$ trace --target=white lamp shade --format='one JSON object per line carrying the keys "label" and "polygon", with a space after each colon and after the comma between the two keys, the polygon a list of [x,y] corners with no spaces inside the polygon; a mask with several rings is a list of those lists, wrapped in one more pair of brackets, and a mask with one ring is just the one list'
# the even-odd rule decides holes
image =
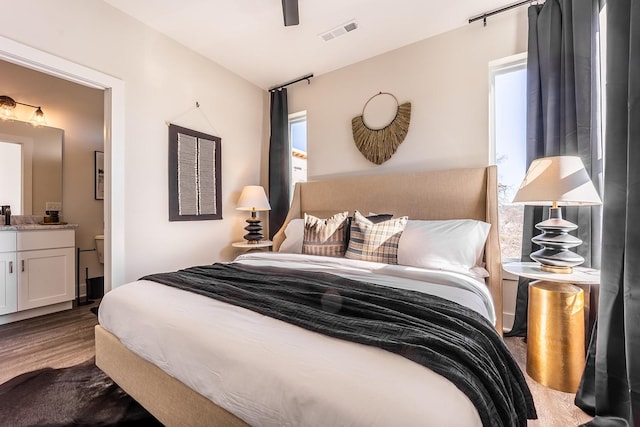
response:
{"label": "white lamp shade", "polygon": [[522,183],[512,202],[532,205],[549,206],[555,202],[559,205],[598,205],[602,203],[600,198],[580,158],[576,156],[559,156],[536,159],[532,162]]}
{"label": "white lamp shade", "polygon": [[236,210],[254,211],[266,211],[271,209],[270,205],[265,192],[262,186],[254,185],[245,186],[242,191],[237,206]]}

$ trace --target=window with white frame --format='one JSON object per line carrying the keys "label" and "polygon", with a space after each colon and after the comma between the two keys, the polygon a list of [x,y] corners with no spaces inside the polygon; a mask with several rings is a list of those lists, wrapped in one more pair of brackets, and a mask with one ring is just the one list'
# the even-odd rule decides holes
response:
{"label": "window with white frame", "polygon": [[17,215],[23,214],[22,198],[23,188],[23,157],[22,144],[6,141],[0,141],[0,205],[9,205],[12,210],[12,214]]}
{"label": "window with white frame", "polygon": [[519,259],[521,255],[524,206],[513,204],[512,200],[526,173],[526,53],[491,62],[489,71],[490,83],[490,122],[491,156],[498,169],[498,191],[499,233],[503,259]]}
{"label": "window with white frame", "polygon": [[289,115],[289,137],[291,152],[291,183],[292,189],[291,193],[293,196],[293,189],[296,182],[305,182],[307,179],[307,124],[306,111],[295,113]]}

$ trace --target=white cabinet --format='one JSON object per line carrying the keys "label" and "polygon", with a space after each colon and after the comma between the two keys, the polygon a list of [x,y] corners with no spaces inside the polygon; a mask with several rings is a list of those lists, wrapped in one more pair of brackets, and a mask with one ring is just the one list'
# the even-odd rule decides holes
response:
{"label": "white cabinet", "polygon": [[17,312],[17,281],[16,246],[16,232],[5,232],[0,234],[0,315]]}
{"label": "white cabinet", "polygon": [[64,309],[70,308],[75,297],[75,230],[71,229],[9,231],[0,232],[0,324]]}
{"label": "white cabinet", "polygon": [[17,231],[17,259],[19,267],[18,292],[18,310],[24,310],[73,300],[75,296],[75,261],[74,257],[75,237],[75,230],[57,230]]}
{"label": "white cabinet", "polygon": [[57,249],[37,250],[22,252],[18,252],[18,263],[20,267],[19,278],[18,303],[18,310],[25,310],[72,300],[75,296],[74,277],[74,248]]}

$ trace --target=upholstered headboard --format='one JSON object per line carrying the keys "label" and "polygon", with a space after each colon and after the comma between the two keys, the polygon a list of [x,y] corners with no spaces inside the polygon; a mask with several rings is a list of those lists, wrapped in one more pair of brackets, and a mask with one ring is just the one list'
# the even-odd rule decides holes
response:
{"label": "upholstered headboard", "polygon": [[485,248],[485,266],[490,274],[487,283],[493,297],[497,317],[496,330],[502,334],[502,274],[501,257],[498,232],[497,191],[497,166],[489,166],[481,168],[457,169],[396,174],[342,177],[296,184],[293,200],[284,225],[275,235],[273,249],[277,251],[285,237],[284,230],[289,221],[296,218],[303,218],[305,212],[320,217],[328,217],[338,212],[358,210],[362,212],[390,213],[396,216],[407,216],[411,219],[430,220],[455,219],[476,219],[492,224]]}

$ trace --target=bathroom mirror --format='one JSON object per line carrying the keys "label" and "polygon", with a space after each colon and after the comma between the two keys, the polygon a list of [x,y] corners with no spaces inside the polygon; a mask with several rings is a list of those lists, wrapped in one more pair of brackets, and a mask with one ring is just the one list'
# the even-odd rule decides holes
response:
{"label": "bathroom mirror", "polygon": [[11,205],[12,215],[45,215],[46,202],[62,203],[62,155],[64,130],[46,126],[34,126],[29,123],[17,121],[0,120],[0,205]]}

